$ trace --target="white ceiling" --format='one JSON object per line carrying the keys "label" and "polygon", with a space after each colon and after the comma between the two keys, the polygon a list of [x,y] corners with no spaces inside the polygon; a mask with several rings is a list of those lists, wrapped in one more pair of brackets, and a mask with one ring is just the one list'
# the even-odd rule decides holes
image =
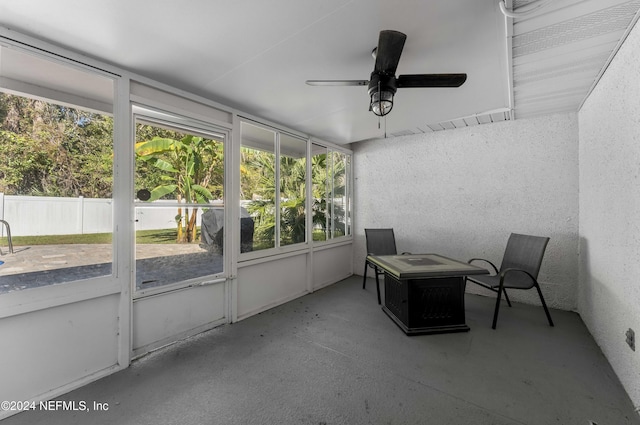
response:
{"label": "white ceiling", "polygon": [[[500,11],[498,0],[194,0],[179,2],[163,0],[105,0],[97,3],[84,0],[1,0],[0,5],[0,25],[36,37],[231,106],[245,112],[328,141],[343,144],[378,137],[415,133],[568,110],[575,112],[638,14],[640,0],[537,0],[546,4],[532,15],[508,20]],[[310,87],[303,82],[308,79],[368,79],[374,63],[371,53],[382,29],[395,29],[408,35],[397,74],[467,72],[468,80],[461,88],[398,89],[392,112],[380,121],[368,109],[367,87]],[[530,8],[529,0],[515,0],[516,11]]]}

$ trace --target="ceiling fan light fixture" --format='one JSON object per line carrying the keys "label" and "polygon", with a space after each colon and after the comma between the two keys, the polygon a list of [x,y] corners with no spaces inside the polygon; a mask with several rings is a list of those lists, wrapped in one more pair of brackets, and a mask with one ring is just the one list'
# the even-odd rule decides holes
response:
{"label": "ceiling fan light fixture", "polygon": [[397,90],[395,79],[394,75],[389,75],[373,72],[371,75],[368,90],[370,97],[370,110],[377,116],[386,116],[392,109],[394,96]]}
{"label": "ceiling fan light fixture", "polygon": [[372,93],[371,98],[370,108],[373,113],[378,116],[385,116],[392,110],[393,106],[393,101],[394,93],[390,91],[379,90]]}

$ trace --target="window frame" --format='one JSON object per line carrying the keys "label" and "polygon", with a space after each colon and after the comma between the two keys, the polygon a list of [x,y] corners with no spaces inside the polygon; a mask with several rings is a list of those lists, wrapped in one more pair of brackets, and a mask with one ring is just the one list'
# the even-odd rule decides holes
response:
{"label": "window frame", "polygon": [[[244,262],[281,254],[289,254],[314,248],[343,243],[352,241],[353,237],[353,152],[349,149],[288,130],[264,123],[255,119],[238,116],[238,128],[240,140],[242,138],[241,129],[244,122],[276,133],[276,159],[277,165],[276,172],[277,194],[280,187],[281,178],[280,173],[280,133],[306,141],[305,211],[306,235],[304,242],[280,246],[279,242],[280,234],[280,196],[276,196],[275,202],[277,212],[275,238],[277,242],[274,247],[251,252],[240,252],[240,243],[235,250],[239,266]],[[333,153],[340,153],[346,157],[345,173],[345,235],[335,236],[335,225],[332,220],[330,232],[331,237],[320,241],[313,241],[313,213],[310,201],[313,197],[313,183],[312,168],[313,148],[314,144],[325,148],[327,156],[333,158]],[[331,178],[326,178],[331,184],[331,190],[326,192],[327,196],[334,196],[334,177],[332,164]],[[238,161],[236,172],[237,177],[240,182],[240,161]],[[235,194],[240,202],[240,186]],[[242,140],[239,141],[238,152],[242,150]],[[240,238],[239,228],[235,237]]]}
{"label": "window frame", "polygon": [[[230,167],[230,150],[231,130],[219,125],[191,118],[180,113],[167,111],[139,102],[131,102],[132,117],[131,124],[131,140],[133,144],[131,148],[131,192],[134,196],[131,202],[131,206],[134,222],[132,240],[132,250],[133,277],[131,283],[133,300],[197,286],[216,284],[225,281],[231,273],[228,266],[228,250],[230,246],[228,239],[231,235],[227,231],[227,220],[225,219],[222,260],[223,270],[219,273],[209,274],[159,286],[140,290],[136,286],[136,264],[135,223],[136,209],[142,207],[158,209],[176,207],[175,201],[156,201],[152,204],[135,199],[135,154],[134,149],[136,141],[136,127],[139,122],[148,125],[155,125],[172,130],[209,138],[221,138],[223,145],[224,164],[223,179],[223,204],[225,217],[233,211],[228,207],[230,200],[229,193],[230,187],[228,167]],[[182,208],[201,208],[208,204],[184,202],[180,204]]]}
{"label": "window frame", "polygon": [[[310,245],[310,234],[309,230],[310,226],[309,202],[310,188],[310,139],[309,137],[259,122],[255,120],[242,117],[238,117],[240,133],[240,141],[239,145],[240,153],[244,146],[242,142],[242,125],[245,124],[254,126],[274,133],[275,137],[274,145],[275,163],[274,181],[275,189],[274,210],[276,214],[275,220],[274,239],[274,246],[270,248],[246,252],[240,252],[240,243],[236,251],[239,263],[250,260],[308,249]],[[282,212],[280,195],[281,181],[281,134],[305,142],[305,160],[306,164],[305,175],[305,241],[285,245],[281,245],[281,216]],[[242,164],[238,160],[238,181],[241,181],[239,173]],[[238,201],[242,201],[239,197],[241,192],[237,191]],[[240,236],[238,228],[237,237]]]}
{"label": "window frame", "polygon": [[[331,183],[331,187],[324,190],[327,197],[327,202],[331,201],[331,212],[327,216],[327,230],[330,237],[318,241],[312,240],[313,246],[319,246],[344,242],[353,238],[353,225],[352,221],[353,213],[353,154],[350,150],[328,143],[314,139],[311,140],[312,145],[320,146],[326,149],[326,157],[330,159],[327,164],[327,170],[330,166],[331,174],[327,176],[327,183]],[[334,204],[335,194],[334,153],[345,155],[345,205],[344,217],[345,235],[335,236],[335,220],[329,218],[335,216],[335,208]],[[311,176],[312,181],[314,176]]]}
{"label": "window frame", "polygon": [[[98,276],[81,276],[76,279],[9,291],[0,294],[4,303],[14,299],[44,300],[44,304],[60,305],[68,294],[70,299],[84,299],[85,294],[98,290],[104,291],[105,286],[116,287],[123,267],[123,262],[118,255],[117,242],[118,217],[117,210],[120,205],[118,197],[119,192],[117,168],[121,159],[118,148],[118,136],[119,124],[116,124],[115,111],[119,95],[119,88],[123,83],[120,75],[97,66],[90,65],[17,40],[7,38],[0,33],[0,49],[4,49],[11,54],[22,55],[28,60],[46,63],[47,76],[43,77],[44,81],[34,80],[32,76],[20,81],[0,74],[3,83],[0,92],[14,96],[41,101],[45,103],[72,109],[111,117],[113,121],[113,129],[111,135],[111,148],[114,153],[110,172],[113,179],[111,186],[111,220],[109,233],[112,237],[109,246],[111,257],[109,272]],[[72,78],[82,78],[85,84],[90,79],[92,84],[102,87],[96,91],[89,91],[86,85],[82,85],[83,91],[66,91],[71,85],[76,88],[77,82]],[[62,87],[56,86],[60,82],[49,76],[51,69],[70,74],[62,79]],[[108,99],[100,98],[108,93]],[[90,199],[80,196],[79,199]],[[6,230],[3,225],[2,234]],[[70,80],[69,86],[64,85]],[[33,272],[28,269],[25,273]],[[66,198],[56,196],[52,198]]]}

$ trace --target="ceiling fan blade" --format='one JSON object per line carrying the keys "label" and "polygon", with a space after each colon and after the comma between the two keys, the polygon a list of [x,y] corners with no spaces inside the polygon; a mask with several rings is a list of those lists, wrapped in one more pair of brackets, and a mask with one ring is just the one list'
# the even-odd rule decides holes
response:
{"label": "ceiling fan blade", "polygon": [[396,82],[398,88],[423,87],[460,87],[466,80],[468,74],[462,73],[458,73],[456,74],[419,74],[401,75],[397,77]]}
{"label": "ceiling fan blade", "polygon": [[378,44],[376,51],[376,59],[374,68],[374,72],[377,72],[394,76],[400,59],[407,36],[399,31],[389,30],[384,30],[380,32]]}
{"label": "ceiling fan blade", "polygon": [[369,82],[368,80],[307,80],[306,83],[307,85],[316,86],[367,86]]}

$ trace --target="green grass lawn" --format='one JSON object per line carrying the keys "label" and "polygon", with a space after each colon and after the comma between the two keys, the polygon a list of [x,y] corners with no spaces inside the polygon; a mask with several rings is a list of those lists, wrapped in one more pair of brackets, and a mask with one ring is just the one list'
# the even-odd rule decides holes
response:
{"label": "green grass lawn", "polygon": [[[112,233],[97,233],[95,234],[52,235],[36,236],[16,236],[12,237],[12,242],[14,246],[39,245],[81,244],[109,244],[112,240]],[[166,244],[175,243],[176,239],[176,229],[164,229],[162,230],[145,230],[136,232],[136,244]],[[5,236],[0,239],[0,246],[7,246],[8,242]]]}
{"label": "green grass lawn", "polygon": [[[12,242],[14,246],[48,245],[75,244],[109,244],[112,240],[112,233],[97,233],[95,234],[52,235],[36,236],[16,236],[12,237]],[[136,244],[170,244],[176,242],[176,229],[164,229],[160,230],[142,230],[136,232]],[[313,230],[313,241],[322,241],[326,240],[326,236],[323,230]],[[262,248],[260,242],[255,241],[254,250],[273,247],[273,243],[266,243]],[[0,237],[0,246],[7,246],[8,244],[6,237]],[[193,243],[199,243],[200,239],[200,231],[198,227],[196,241]]]}

